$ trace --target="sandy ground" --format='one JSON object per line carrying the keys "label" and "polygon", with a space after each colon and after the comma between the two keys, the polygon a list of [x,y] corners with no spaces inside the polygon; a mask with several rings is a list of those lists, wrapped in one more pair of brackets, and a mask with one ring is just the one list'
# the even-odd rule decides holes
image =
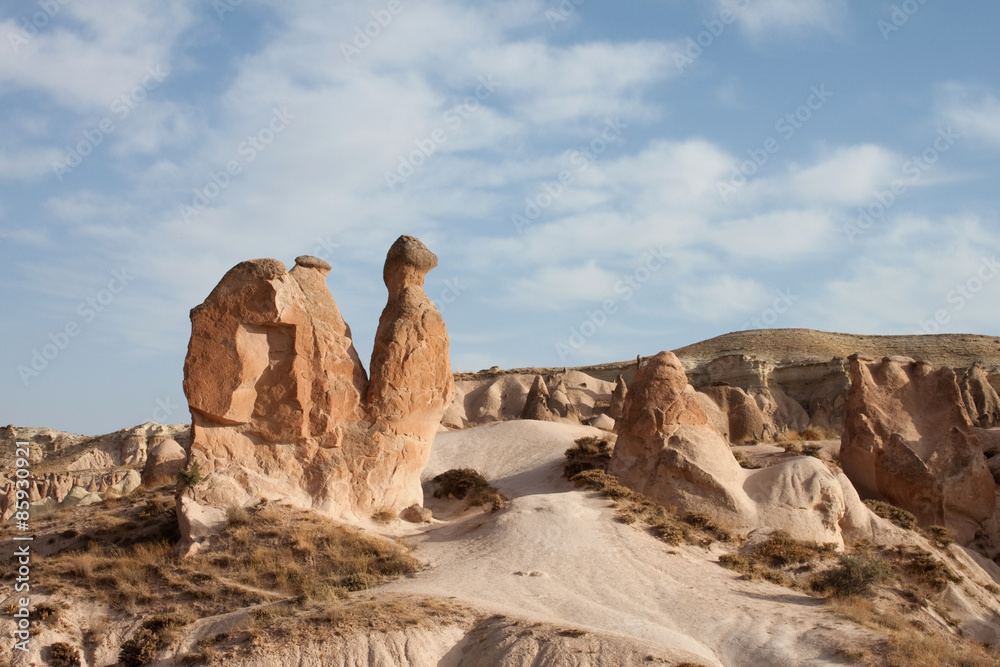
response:
{"label": "sandy ground", "polygon": [[694,547],[670,547],[635,527],[618,523],[608,502],[592,492],[578,489],[561,478],[562,454],[578,437],[602,433],[589,427],[518,420],[438,435],[424,479],[456,466],[477,468],[512,500],[506,510],[488,515],[477,511],[448,519],[447,505],[428,496],[426,504],[447,520],[437,521],[410,539],[416,548],[414,555],[430,565],[416,577],[391,584],[389,590],[456,597],[493,613],[623,637],[690,652],[707,665],[778,667],[782,666],[848,664],[836,650],[871,642],[861,629],[828,613],[819,601],[771,584],[745,581],[716,562],[718,553]]}

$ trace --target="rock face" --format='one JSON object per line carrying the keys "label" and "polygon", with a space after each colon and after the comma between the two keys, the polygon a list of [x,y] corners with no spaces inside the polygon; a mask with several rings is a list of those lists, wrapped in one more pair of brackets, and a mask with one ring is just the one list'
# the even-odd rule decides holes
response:
{"label": "rock face", "polygon": [[609,413],[610,418],[617,420],[623,416],[624,412],[624,403],[628,390],[624,377],[620,374],[616,380],[614,389],[612,392]]}
{"label": "rock face", "polygon": [[985,463],[980,443],[965,407],[955,374],[950,368],[933,369],[928,363],[888,357],[877,363],[855,355],[850,358],[851,389],[840,457],[843,469],[863,497],[881,498],[912,512],[922,525],[944,525],[954,530],[960,543],[967,544],[974,538],[978,526],[994,513],[996,496],[994,480]]}
{"label": "rock face", "polygon": [[809,426],[809,416],[803,408],[779,389],[759,387],[745,391],[740,387],[720,386],[712,386],[700,390],[705,394],[728,416],[728,438],[732,444],[743,444],[747,442],[772,440],[786,429],[798,431]]}
{"label": "rock face", "polygon": [[388,252],[383,277],[389,293],[374,342],[370,382],[352,343],[351,333],[324,281],[331,267],[320,259],[303,255],[289,272],[280,261],[269,259],[246,261],[230,270],[202,304],[191,310],[192,333],[185,365],[184,387],[192,416],[192,441],[187,463],[197,463],[203,479],[179,495],[179,516],[184,537],[194,541],[219,529],[229,506],[253,503],[261,497],[314,508],[334,516],[360,516],[381,507],[400,509],[423,502],[419,479],[444,410],[454,395],[445,323],[422,287],[425,275],[438,260],[417,238],[402,236]]}
{"label": "rock face", "polygon": [[975,425],[985,429],[1000,426],[1000,397],[989,381],[981,364],[976,363],[960,375],[959,383],[963,400],[970,417]]}
{"label": "rock face", "polygon": [[527,396],[525,406],[520,419],[525,419],[543,421],[559,421],[559,415],[549,407],[550,393],[542,375],[537,375]]}
{"label": "rock face", "polygon": [[172,439],[166,439],[149,448],[145,465],[142,472],[142,484],[148,488],[154,488],[164,485],[176,483],[180,472],[184,469],[187,457],[187,453],[179,443]]}
{"label": "rock face", "polygon": [[[461,374],[456,377],[456,398],[448,407],[442,422],[448,429],[460,429],[493,422],[517,419],[533,419],[571,423],[595,423],[599,417],[607,415],[611,407],[615,383],[602,381],[579,371],[552,370],[540,375],[535,368],[504,372],[488,371],[472,374]],[[606,425],[608,420],[599,420]]]}
{"label": "rock face", "polygon": [[705,513],[741,532],[765,528],[787,530],[793,537],[843,545],[843,530],[865,527],[870,517],[846,478],[834,475],[823,463],[813,457],[802,457],[761,470],[752,471],[741,469],[724,437],[712,426],[693,387],[689,386],[682,364],[672,352],[663,352],[649,359],[637,373],[625,401],[624,414],[618,425],[618,438],[608,470],[624,484],[668,506],[673,505],[684,511]]}

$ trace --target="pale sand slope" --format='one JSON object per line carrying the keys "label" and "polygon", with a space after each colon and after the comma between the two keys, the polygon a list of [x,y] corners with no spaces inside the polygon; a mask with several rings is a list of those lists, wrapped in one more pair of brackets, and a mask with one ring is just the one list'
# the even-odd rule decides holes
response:
{"label": "pale sand slope", "polygon": [[[689,651],[707,665],[780,666],[847,664],[835,654],[837,648],[869,644],[870,638],[859,627],[830,615],[819,601],[771,584],[744,581],[718,564],[714,553],[694,547],[672,548],[635,527],[618,523],[608,502],[591,492],[577,489],[561,478],[562,454],[578,437],[603,433],[589,427],[530,421],[498,423],[437,436],[424,480],[452,467],[471,467],[480,471],[513,500],[507,509],[495,514],[474,514],[432,525],[414,538],[416,556],[431,566],[414,578],[389,584],[388,590],[455,597],[491,612],[569,628],[580,627],[596,633],[618,635],[669,649]],[[441,510],[441,502],[428,497],[427,504]]]}

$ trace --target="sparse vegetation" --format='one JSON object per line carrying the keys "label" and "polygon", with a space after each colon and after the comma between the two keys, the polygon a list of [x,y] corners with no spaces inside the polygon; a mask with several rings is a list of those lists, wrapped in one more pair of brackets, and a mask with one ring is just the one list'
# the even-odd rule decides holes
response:
{"label": "sparse vegetation", "polygon": [[888,520],[900,527],[909,530],[915,529],[916,523],[916,518],[912,513],[883,501],[870,499],[865,501],[865,505],[874,513],[881,518]]}
{"label": "sparse vegetation", "polygon": [[734,451],[733,453],[735,458],[742,468],[747,469],[760,469],[761,466],[755,462],[749,460],[743,452],[739,451]]}
{"label": "sparse vegetation", "polygon": [[950,583],[958,583],[961,579],[941,561],[928,552],[918,549],[909,549],[900,547],[889,553],[889,557],[896,563],[900,570],[914,579],[916,583],[929,589],[933,592],[940,592]]}
{"label": "sparse vegetation", "polygon": [[492,512],[505,508],[508,500],[476,470],[469,468],[449,470],[434,477],[431,482],[437,486],[434,492],[434,498],[446,498],[450,497],[460,500],[466,500],[468,506],[487,506]]}
{"label": "sparse vegetation", "polygon": [[81,662],[80,653],[78,649],[67,643],[63,642],[59,642],[52,644],[49,648],[49,663],[55,667],[81,667]]}
{"label": "sparse vegetation", "polygon": [[858,651],[851,651],[855,663],[896,667],[976,667],[999,664],[1000,657],[994,652],[965,638],[927,631],[923,624],[892,608],[883,608],[885,603],[877,604],[874,600],[864,597],[855,596],[844,598],[830,598],[828,603],[834,612],[882,635],[884,640]]}
{"label": "sparse vegetation", "polygon": [[178,474],[178,480],[184,487],[192,487],[197,485],[202,480],[200,466],[197,461],[192,461],[187,467]]}
{"label": "sparse vegetation", "polygon": [[[143,504],[125,505],[109,510],[96,505],[79,537],[72,540],[58,553],[38,559],[38,570],[51,585],[74,589],[78,598],[93,599],[133,614],[159,613],[168,608],[187,609],[199,616],[211,615],[243,606],[278,600],[319,600],[339,604],[349,592],[366,589],[392,578],[415,571],[419,564],[401,545],[352,530],[311,513],[273,504],[263,504],[230,514],[230,523],[210,544],[194,556],[180,560],[163,534],[177,531],[175,514],[158,515],[143,522],[130,519],[142,511]],[[118,526],[133,523],[134,528],[110,530],[107,542],[88,539],[87,535],[100,525]],[[139,636],[131,649],[138,656],[149,643]],[[164,522],[173,524],[165,530]]]}
{"label": "sparse vegetation", "polygon": [[807,456],[811,456],[816,458],[820,458],[820,452],[822,452],[822,448],[820,445],[813,443],[807,444],[802,447],[802,453]]}
{"label": "sparse vegetation", "polygon": [[386,525],[398,519],[397,512],[390,508],[381,508],[373,513],[371,517],[375,524]]}
{"label": "sparse vegetation", "polygon": [[48,603],[42,603],[35,606],[33,616],[40,621],[57,622],[60,615],[60,609]]}
{"label": "sparse vegetation", "polygon": [[173,614],[165,614],[156,616],[144,622],[140,628],[127,640],[122,644],[119,653],[119,661],[126,667],[140,667],[153,661],[157,654],[179,638],[179,629],[185,626],[191,622],[192,618]]}
{"label": "sparse vegetation", "polygon": [[834,545],[794,540],[784,531],[775,531],[764,541],[743,553],[731,553],[720,556],[719,562],[726,567],[740,573],[749,579],[761,579],[789,587],[795,587],[796,583],[787,570],[794,567],[800,570],[811,570],[816,562],[830,557],[834,552]]}
{"label": "sparse vegetation", "polygon": [[654,536],[667,543],[673,545],[688,543],[705,546],[717,540],[728,541],[732,539],[731,531],[706,515],[699,513],[690,513],[680,517],[676,510],[669,509],[648,499],[643,495],[623,485],[613,476],[601,470],[591,469],[577,474],[570,479],[579,486],[587,486],[612,501],[616,509],[619,521],[626,524],[634,524],[641,521]]}
{"label": "sparse vegetation", "polygon": [[852,555],[844,554],[839,557],[839,565],[820,574],[812,579],[811,586],[814,591],[836,597],[842,598],[867,595],[875,585],[883,583],[892,577],[891,568],[879,558],[863,554]]}
{"label": "sparse vegetation", "polygon": [[566,479],[571,479],[578,474],[590,470],[597,470],[606,471],[611,457],[612,450],[608,441],[594,437],[583,437],[574,441],[576,446],[565,451],[566,460],[563,469],[563,474]]}
{"label": "sparse vegetation", "polygon": [[825,427],[808,426],[799,433],[802,440],[811,441],[840,440],[840,434],[833,430]]}
{"label": "sparse vegetation", "polygon": [[930,540],[939,547],[946,548],[954,542],[954,536],[952,531],[946,527],[937,525],[931,525],[926,529],[925,533]]}

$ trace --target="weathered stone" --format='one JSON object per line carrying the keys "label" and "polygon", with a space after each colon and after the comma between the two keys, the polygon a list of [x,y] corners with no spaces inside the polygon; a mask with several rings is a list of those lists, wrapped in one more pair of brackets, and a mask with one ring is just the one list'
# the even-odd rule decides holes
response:
{"label": "weathered stone", "polygon": [[960,375],[959,384],[963,400],[970,417],[975,425],[985,429],[1000,426],[1000,397],[989,381],[981,364],[976,363]]}
{"label": "weathered stone", "polygon": [[966,410],[954,371],[949,368],[934,369],[927,363],[889,357],[877,362],[854,355],[850,359],[851,388],[846,421],[841,443],[841,465],[862,497],[883,499],[913,513],[921,525],[943,525],[955,530],[959,542],[966,544],[972,540],[979,525],[994,512],[996,494],[994,481],[985,463],[977,435]]}
{"label": "weathered stone", "polygon": [[349,329],[324,282],[330,266],[316,257],[300,256],[291,272],[275,259],[245,261],[228,272],[204,302],[191,311],[192,335],[185,366],[185,389],[193,419],[189,465],[197,464],[203,479],[184,490],[179,501],[182,532],[190,543],[220,529],[228,506],[253,504],[260,499],[277,500],[347,518],[370,515],[375,508],[402,508],[423,502],[419,477],[445,409],[455,393],[449,364],[447,329],[422,287],[425,275],[438,260],[417,238],[402,236],[388,252],[383,276],[389,293],[376,335],[369,380],[353,346]]}
{"label": "weathered stone", "polygon": [[624,377],[622,375],[618,375],[611,397],[611,401],[608,415],[613,419],[618,420],[624,415],[624,403],[628,390]]}
{"label": "weathered stone", "polygon": [[542,421],[559,421],[559,415],[549,407],[549,403],[550,395],[544,379],[541,375],[537,375],[527,396],[525,406],[520,419],[528,419]]}
{"label": "weathered stone", "polygon": [[427,523],[431,521],[433,514],[430,509],[417,505],[412,505],[400,512],[400,518],[405,521],[412,523]]}
{"label": "weathered stone", "polygon": [[173,439],[166,439],[154,445],[149,449],[145,465],[142,474],[142,484],[148,488],[155,488],[160,486],[176,484],[178,475],[185,467],[187,455],[182,446]]}
{"label": "weathered stone", "polygon": [[683,512],[702,512],[737,531],[750,531],[762,528],[783,529],[796,538],[843,544],[843,527],[864,524],[843,483],[820,461],[811,457],[802,457],[758,471],[742,470],[725,439],[710,423],[696,391],[688,384],[682,365],[673,353],[663,352],[649,359],[635,375],[626,400],[623,418],[619,420],[618,439],[608,468],[622,483],[667,506],[675,506]]}

